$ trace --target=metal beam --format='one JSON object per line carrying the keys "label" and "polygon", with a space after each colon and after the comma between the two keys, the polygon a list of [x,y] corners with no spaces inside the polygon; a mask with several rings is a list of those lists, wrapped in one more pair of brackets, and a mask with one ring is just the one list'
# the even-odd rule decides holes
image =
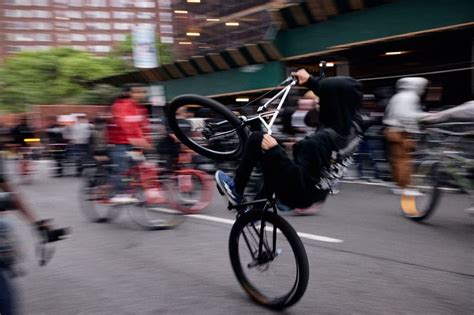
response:
{"label": "metal beam", "polygon": [[226,49],[226,50],[229,54],[229,55],[235,63],[236,64],[239,66],[243,66],[248,65],[248,63],[244,56],[242,55],[238,49]]}
{"label": "metal beam", "polygon": [[174,64],[165,64],[164,63],[163,68],[169,75],[172,79],[176,79],[180,78],[184,76],[177,68]]}
{"label": "metal beam", "polygon": [[196,63],[202,72],[209,73],[214,72],[213,68],[212,67],[205,58],[204,56],[193,56],[192,58]]}
{"label": "metal beam", "polygon": [[271,57],[271,60],[278,60],[282,58],[282,56],[278,50],[274,45],[273,43],[267,42],[262,42],[258,44],[270,59]]}
{"label": "metal beam", "polygon": [[245,45],[245,47],[253,59],[258,63],[263,63],[267,62],[267,60],[265,56],[262,52],[258,45],[254,44],[249,44]]}
{"label": "metal beam", "polygon": [[289,11],[297,25],[302,26],[302,25],[306,25],[310,23],[309,19],[308,19],[300,5],[294,5],[290,7],[289,6]]}
{"label": "metal beam", "polygon": [[227,70],[231,68],[220,54],[216,53],[211,53],[207,55],[212,61],[219,69],[220,70]]}
{"label": "metal beam", "polygon": [[178,60],[176,63],[180,66],[187,76],[193,76],[198,74],[198,72],[195,68],[189,61],[190,60]]}

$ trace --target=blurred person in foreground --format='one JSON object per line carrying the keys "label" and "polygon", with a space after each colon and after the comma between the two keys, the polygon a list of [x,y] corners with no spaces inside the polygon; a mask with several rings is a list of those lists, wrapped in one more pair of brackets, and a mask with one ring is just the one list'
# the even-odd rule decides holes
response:
{"label": "blurred person in foreground", "polygon": [[115,195],[110,200],[111,203],[123,204],[137,202],[136,198],[126,192],[126,183],[123,182],[123,173],[127,171],[131,166],[129,153],[133,148],[152,150],[152,146],[146,136],[149,129],[149,123],[147,111],[140,103],[146,95],[146,90],[145,86],[138,84],[130,84],[125,86],[123,94],[117,98],[112,107],[112,116],[108,131],[109,144],[111,144],[110,153],[111,162],[113,166],[112,171],[112,180],[114,185]]}
{"label": "blurred person in foreground", "polygon": [[350,136],[354,121],[358,121],[358,111],[361,105],[362,95],[359,84],[355,79],[348,77],[334,77],[323,79],[311,76],[306,70],[301,69],[291,74],[296,77],[300,85],[304,85],[320,96],[320,128],[293,145],[293,160],[289,158],[286,152],[271,135],[258,132],[251,133],[242,157],[233,179],[218,169],[215,175],[216,181],[220,189],[227,197],[232,205],[236,205],[243,202],[243,193],[256,162],[260,160],[263,172],[266,196],[271,196],[274,192],[281,203],[291,208],[308,208],[314,204],[325,200],[329,191],[318,187],[322,174],[323,169],[329,165],[332,152],[346,146]]}
{"label": "blurred person in foreground", "polygon": [[0,154],[0,314],[7,315],[16,314],[17,300],[14,288],[11,281],[12,275],[12,271],[18,257],[18,251],[15,242],[16,240],[13,234],[14,226],[1,215],[2,211],[13,210],[18,210],[24,219],[36,229],[42,231],[49,231],[50,227],[46,221],[39,220],[30,208],[24,203],[23,199],[8,179],[5,172],[3,154]]}
{"label": "blurred person in foreground", "polygon": [[390,100],[384,115],[383,122],[386,127],[384,131],[384,135],[388,143],[389,153],[389,162],[391,166],[393,179],[399,188],[392,189],[394,193],[410,196],[418,196],[422,194],[419,191],[408,188],[411,182],[412,164],[410,154],[415,148],[415,142],[410,138],[410,133],[418,130],[417,124],[420,119],[429,115],[421,110],[421,102],[428,84],[428,80],[420,77],[409,77],[399,79],[396,84],[397,92]]}

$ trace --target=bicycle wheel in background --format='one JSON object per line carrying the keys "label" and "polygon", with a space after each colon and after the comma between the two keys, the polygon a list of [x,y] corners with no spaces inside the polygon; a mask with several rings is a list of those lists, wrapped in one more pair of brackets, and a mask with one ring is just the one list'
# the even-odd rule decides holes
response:
{"label": "bicycle wheel in background", "polygon": [[170,200],[172,193],[167,185],[161,183],[158,185],[144,189],[141,187],[135,187],[135,191],[134,195],[141,201],[138,203],[127,205],[128,212],[133,221],[138,225],[148,230],[162,230],[175,228],[184,221],[184,217],[180,211],[175,209],[170,208]]}
{"label": "bicycle wheel in background", "polygon": [[[239,216],[232,228],[229,241],[229,253],[234,272],[240,284],[250,297],[258,303],[273,309],[282,309],[290,306],[298,302],[305,292],[308,283],[309,273],[308,259],[303,245],[295,230],[281,217],[271,212],[265,212],[265,227],[263,237],[260,237],[262,210],[252,210]],[[259,240],[263,240],[263,250],[259,256]]]}
{"label": "bicycle wheel in background", "polygon": [[229,160],[234,159],[240,156],[244,145],[247,139],[247,129],[241,126],[243,122],[226,107],[214,100],[204,97],[196,95],[182,95],[173,99],[166,109],[167,118],[169,125],[179,140],[194,151],[209,158],[217,160]]}
{"label": "bicycle wheel in background", "polygon": [[199,212],[208,206],[212,199],[214,184],[213,178],[204,172],[202,171],[191,169],[184,169],[176,171],[173,175],[171,179],[167,184],[172,187],[172,194],[170,194],[170,202],[173,208],[178,210],[186,214],[191,214]]}
{"label": "bicycle wheel in background", "polygon": [[115,219],[119,216],[122,206],[114,205],[110,204],[109,202],[111,187],[107,180],[107,176],[99,173],[97,168],[88,168],[84,170],[80,195],[80,207],[86,218],[93,222],[103,223],[104,222],[109,222]]}
{"label": "bicycle wheel in background", "polygon": [[401,195],[401,207],[403,215],[408,218],[415,221],[421,221],[426,219],[433,214],[440,199],[441,195],[440,184],[442,175],[438,170],[438,164],[431,161],[427,161],[421,163],[417,168],[412,176],[413,187],[421,194],[412,196]]}

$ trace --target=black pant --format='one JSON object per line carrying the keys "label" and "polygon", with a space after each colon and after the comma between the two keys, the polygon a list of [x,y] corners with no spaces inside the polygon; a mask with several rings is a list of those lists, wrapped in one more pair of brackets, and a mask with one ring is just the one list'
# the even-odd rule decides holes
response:
{"label": "black pant", "polygon": [[315,181],[307,173],[302,166],[289,158],[286,153],[272,154],[267,153],[261,149],[261,144],[263,137],[263,133],[259,132],[254,132],[250,136],[244,150],[242,158],[236,171],[234,180],[236,192],[242,195],[255,165],[260,161],[264,179],[264,186],[266,197],[271,197],[274,192],[277,198],[283,203],[288,206],[296,208],[305,208],[310,206],[315,202],[320,201],[325,199],[328,193],[327,191],[322,191],[315,188]]}

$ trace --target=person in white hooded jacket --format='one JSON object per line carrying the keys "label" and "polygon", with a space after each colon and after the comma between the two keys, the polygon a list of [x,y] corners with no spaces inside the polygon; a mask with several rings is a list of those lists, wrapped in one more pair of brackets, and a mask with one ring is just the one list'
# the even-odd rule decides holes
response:
{"label": "person in white hooded jacket", "polygon": [[398,80],[396,84],[397,88],[397,92],[390,100],[385,113],[383,121],[386,126],[384,135],[388,143],[389,151],[389,160],[392,170],[394,180],[401,189],[401,193],[407,195],[416,195],[420,193],[416,191],[408,189],[411,181],[412,165],[410,156],[410,152],[414,150],[415,144],[410,137],[410,133],[418,130],[417,122],[427,115],[421,108],[421,100],[428,84],[428,80],[420,77],[406,77]]}

